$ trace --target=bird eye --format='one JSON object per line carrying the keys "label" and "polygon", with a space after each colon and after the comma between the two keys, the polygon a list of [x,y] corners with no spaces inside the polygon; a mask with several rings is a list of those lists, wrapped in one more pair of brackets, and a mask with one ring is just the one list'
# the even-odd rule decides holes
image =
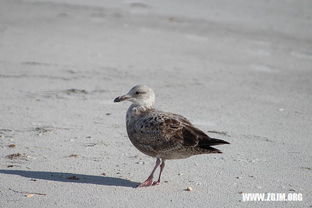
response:
{"label": "bird eye", "polygon": [[141,94],[145,94],[147,92],[141,91],[136,91],[135,94],[137,95]]}

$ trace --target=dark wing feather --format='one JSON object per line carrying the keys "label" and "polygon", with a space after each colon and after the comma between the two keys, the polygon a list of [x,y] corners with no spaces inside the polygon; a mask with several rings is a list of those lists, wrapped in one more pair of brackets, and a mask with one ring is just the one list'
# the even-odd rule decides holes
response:
{"label": "dark wing feather", "polygon": [[219,139],[211,138],[203,132],[197,128],[193,126],[189,120],[184,117],[177,114],[167,113],[159,111],[154,111],[149,114],[145,114],[143,118],[138,121],[135,126],[136,142],[137,145],[149,146],[151,148],[155,151],[172,151],[183,148],[187,148],[191,147],[197,149],[208,150],[208,152],[219,153],[220,151],[210,146],[222,144],[228,144],[228,142]]}
{"label": "dark wing feather", "polygon": [[167,116],[165,119],[165,125],[163,125],[163,132],[171,139],[175,140],[175,141],[180,143],[187,147],[197,147],[207,149],[216,150],[218,150],[209,146],[212,146],[224,144],[229,144],[229,143],[223,140],[209,137],[209,136],[199,129],[193,126],[190,121],[185,118],[185,117],[175,114],[167,114]]}
{"label": "dark wing feather", "polygon": [[186,144],[190,143],[190,140],[192,141],[191,143],[196,143],[196,147],[197,146],[201,148],[207,148],[211,146],[219,145],[224,144],[229,144],[229,143],[225,141],[220,139],[212,138],[207,135],[199,129],[191,125],[185,125],[182,130],[183,132],[183,138]]}

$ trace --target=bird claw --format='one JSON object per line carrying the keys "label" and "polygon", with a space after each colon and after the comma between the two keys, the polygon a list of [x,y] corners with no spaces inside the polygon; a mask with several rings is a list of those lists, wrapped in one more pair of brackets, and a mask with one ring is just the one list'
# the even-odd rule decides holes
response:
{"label": "bird claw", "polygon": [[149,179],[145,181],[139,185],[138,186],[137,188],[144,187],[153,186],[161,184],[160,183],[160,181],[154,181],[153,183],[153,181]]}
{"label": "bird claw", "polygon": [[145,181],[138,186],[137,188],[146,187],[150,186],[154,184],[152,180],[147,180]]}
{"label": "bird claw", "polygon": [[160,181],[154,181],[152,185],[155,186],[155,185],[159,185],[160,183]]}

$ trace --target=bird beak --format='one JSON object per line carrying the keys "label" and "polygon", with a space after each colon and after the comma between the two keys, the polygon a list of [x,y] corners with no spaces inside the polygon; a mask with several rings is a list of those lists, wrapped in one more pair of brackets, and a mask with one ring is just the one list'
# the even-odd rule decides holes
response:
{"label": "bird beak", "polygon": [[120,96],[114,99],[114,102],[119,102],[127,100],[132,97],[128,96],[130,95],[122,95],[124,96]]}

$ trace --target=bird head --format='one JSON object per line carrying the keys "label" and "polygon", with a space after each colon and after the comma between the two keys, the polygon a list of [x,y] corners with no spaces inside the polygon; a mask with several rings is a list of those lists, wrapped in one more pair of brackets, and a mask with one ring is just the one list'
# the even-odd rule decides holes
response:
{"label": "bird head", "polygon": [[155,101],[155,95],[152,89],[149,87],[145,85],[136,85],[126,94],[118,97],[114,99],[114,102],[129,101],[133,103],[134,104],[146,107],[151,107],[154,105]]}

